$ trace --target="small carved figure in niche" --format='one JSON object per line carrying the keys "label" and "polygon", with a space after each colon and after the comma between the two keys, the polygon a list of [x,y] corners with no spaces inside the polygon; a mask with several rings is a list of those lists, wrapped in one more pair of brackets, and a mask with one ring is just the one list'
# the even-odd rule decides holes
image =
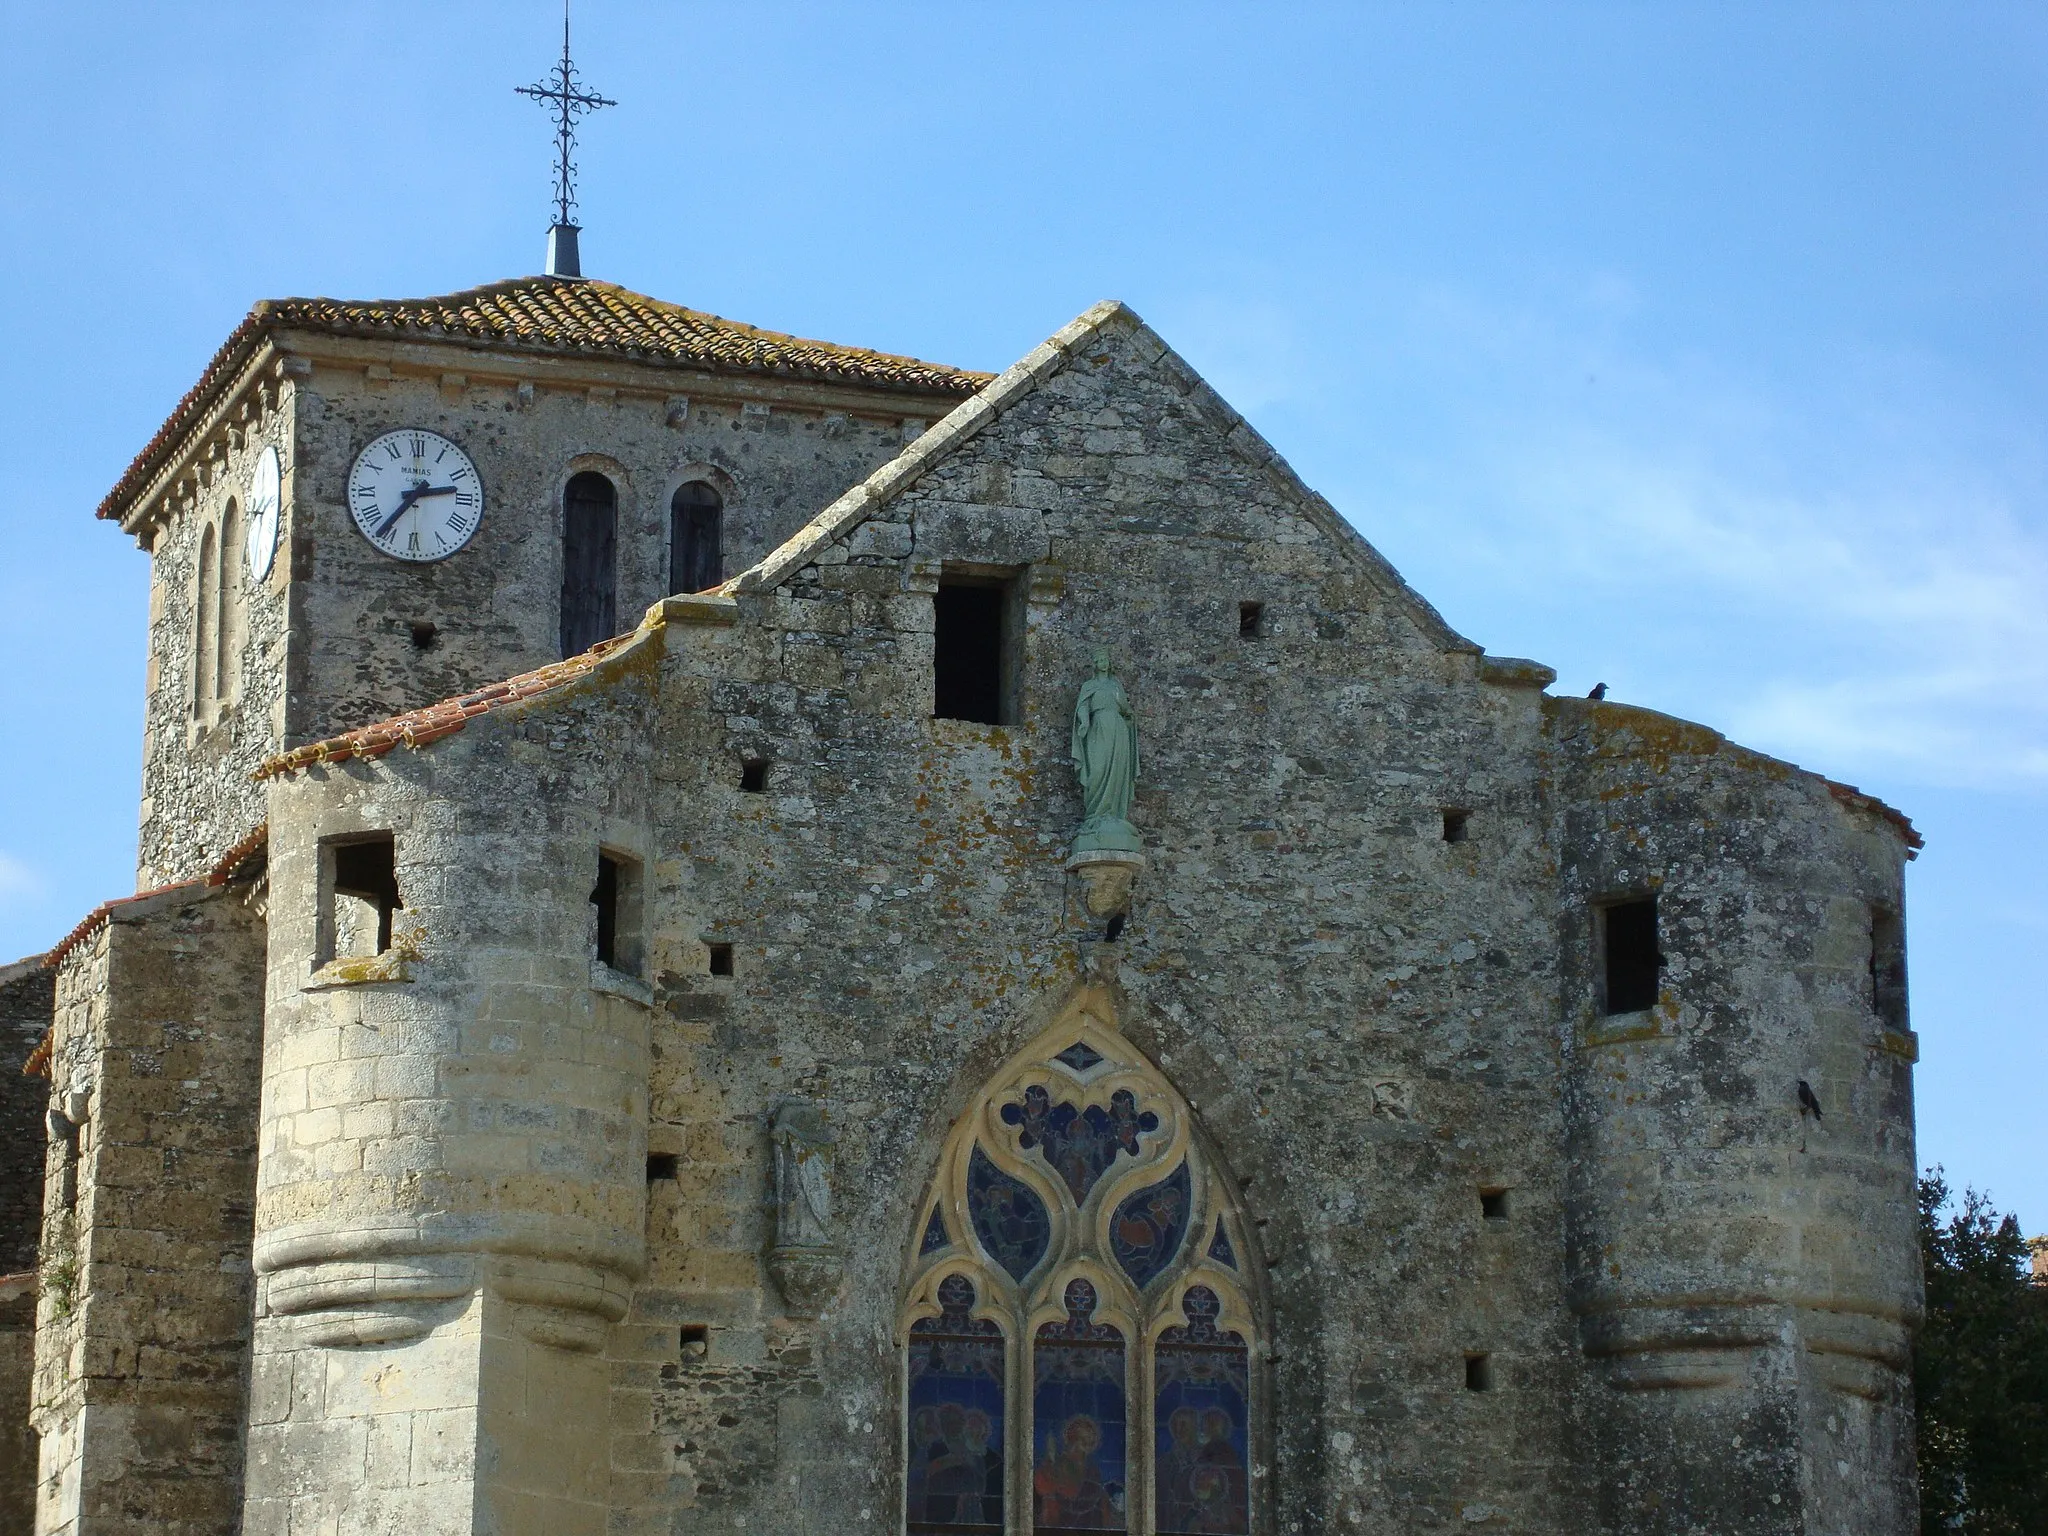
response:
{"label": "small carved figure in niche", "polygon": [[830,1180],[834,1143],[819,1105],[793,1098],[777,1109],[772,1131],[776,1239],[769,1255],[770,1270],[795,1314],[814,1317],[837,1290],[843,1270],[844,1251],[833,1239]]}
{"label": "small carved figure in niche", "polygon": [[773,1130],[776,1192],[778,1211],[777,1246],[790,1247],[830,1246],[831,1199],[829,1181],[832,1142],[817,1105],[795,1100],[783,1104],[777,1112]]}
{"label": "small carved figure in niche", "polygon": [[1122,685],[1112,674],[1108,649],[1099,647],[1093,653],[1094,675],[1082,685],[1075,703],[1070,754],[1081,788],[1084,817],[1073,842],[1074,853],[1097,851],[1140,852],[1143,845],[1128,819],[1139,768],[1138,741],[1133,707]]}

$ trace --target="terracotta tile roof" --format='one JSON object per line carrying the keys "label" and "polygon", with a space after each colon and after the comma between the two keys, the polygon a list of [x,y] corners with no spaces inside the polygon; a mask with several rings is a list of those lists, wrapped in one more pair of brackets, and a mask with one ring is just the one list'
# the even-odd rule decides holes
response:
{"label": "terracotta tile roof", "polygon": [[1915,853],[1924,847],[1924,839],[1905,814],[1851,785],[1828,779],[1825,782],[1830,793],[1837,801],[1873,815],[1893,826],[1900,834],[1908,849]]}
{"label": "terracotta tile roof", "polygon": [[243,871],[255,854],[267,846],[267,827],[266,823],[259,825],[237,843],[202,877],[190,881],[175,882],[129,896],[110,900],[96,907],[43,957],[43,965],[54,968],[70,953],[88,940],[119,910],[178,892],[198,893],[228,885]]}
{"label": "terracotta tile roof", "polygon": [[45,963],[54,969],[73,951],[93,937],[119,910],[160,897],[181,892],[200,893],[210,888],[211,881],[202,879],[173,883],[126,897],[109,900],[95,908],[48,952]]}
{"label": "terracotta tile roof", "polygon": [[470,720],[504,706],[548,692],[590,674],[601,661],[632,644],[646,633],[645,628],[603,641],[587,652],[489,686],[271,757],[252,776],[260,780],[295,772],[319,763],[382,756],[401,745],[417,749],[463,729]]}
{"label": "terracotta tile roof", "polygon": [[964,398],[976,393],[992,376],[915,359],[763,330],[638,294],[611,283],[582,279],[536,277],[509,280],[444,296],[413,300],[342,301],[316,297],[260,301],[230,335],[194,385],[102,503],[97,516],[114,520],[152,478],[192,424],[233,381],[264,335],[279,329],[311,330],[358,338],[470,343],[558,354],[588,355]]}
{"label": "terracotta tile roof", "polygon": [[266,823],[260,823],[219,858],[205,877],[205,883],[212,887],[224,886],[243,874],[253,875],[258,871],[255,867],[258,857],[267,853],[268,828]]}

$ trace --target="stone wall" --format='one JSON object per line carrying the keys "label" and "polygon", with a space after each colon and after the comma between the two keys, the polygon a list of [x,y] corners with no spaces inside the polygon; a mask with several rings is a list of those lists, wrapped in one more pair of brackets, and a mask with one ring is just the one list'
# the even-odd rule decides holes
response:
{"label": "stone wall", "polygon": [[33,1365],[36,1281],[48,1083],[45,1077],[21,1070],[51,1026],[54,993],[52,972],[37,955],[0,969],[0,1530],[25,1532],[32,1529],[36,1478],[36,1438],[29,1425]]}
{"label": "stone wall", "polygon": [[37,1320],[34,1426],[43,1438],[36,1529],[41,1536],[228,1536],[237,1529],[251,1292],[249,1259],[264,939],[258,889],[245,884],[212,890],[190,887],[130,902],[64,959],[58,971],[53,1086],[66,1120],[53,1128],[44,1200],[42,1284]]}
{"label": "stone wall", "polygon": [[[1560,699],[1548,705],[1559,755],[1563,901],[1559,915],[1569,1087],[1571,1289],[1586,1347],[1610,1386],[1598,1438],[1607,1522],[1629,1532],[1904,1532],[1915,1504],[1909,1349],[1922,1306],[1915,1201],[1910,1032],[1880,1016],[1874,991],[1873,910],[1902,911],[1902,847],[1888,824],[1844,806],[1822,780],[1731,745],[1705,728],[1615,704]],[[1606,1016],[1597,1001],[1595,908],[1605,899],[1655,894],[1664,967],[1659,1001],[1650,1011]],[[1819,1114],[1801,1108],[1800,1085],[1814,1093]]]}
{"label": "stone wall", "polygon": [[[1254,1226],[1265,1332],[1254,1342],[1260,1532],[1910,1531],[1899,1351],[1914,1321],[1909,1036],[1879,1027],[1865,994],[1869,905],[1896,902],[1901,845],[1889,823],[1817,779],[1647,713],[1544,701],[1545,668],[1487,659],[1443,622],[1129,312],[1105,307],[1067,329],[720,597],[670,600],[588,677],[418,750],[328,764],[276,781],[268,799],[276,880],[258,1225],[259,1313],[248,1516],[251,1533],[379,1521],[438,1531],[889,1531],[903,1508],[902,1292],[942,1145],[984,1082],[1084,994],[1179,1088]],[[1140,719],[1145,867],[1119,936],[1083,914],[1063,857],[1081,811],[1067,758],[1074,691],[1106,646]],[[837,1136],[830,1202],[845,1278],[815,1318],[771,1279],[770,1117],[791,1096],[811,1102]],[[1019,643],[1008,725],[933,719],[934,593],[952,575],[1009,581]],[[322,839],[391,833],[404,905],[402,942],[373,962],[321,968]],[[1626,1026],[1593,1009],[1599,902],[1654,888],[1669,932],[1668,997]],[[642,872],[635,963],[597,964],[591,898],[600,849]],[[1782,1097],[1807,1080],[1827,1119],[1807,1124]]]}
{"label": "stone wall", "polygon": [[[262,821],[262,797],[249,772],[283,743],[288,607],[294,570],[289,510],[281,518],[276,556],[264,578],[254,578],[246,560],[245,526],[249,479],[263,449],[276,446],[282,463],[284,505],[289,509],[296,475],[289,382],[251,397],[264,405],[207,466],[195,496],[174,511],[150,543],[151,575],[137,889],[148,889],[197,877]],[[227,583],[228,663],[219,700],[198,700],[196,671],[201,546],[209,529],[227,544],[222,569]]]}
{"label": "stone wall", "polygon": [[[652,656],[627,653],[589,685],[591,716],[572,739],[563,720],[537,721],[533,736],[370,766],[341,763],[284,783],[273,795],[273,937],[256,1252],[260,1275],[246,1530],[438,1530],[524,1532],[604,1532],[608,1517],[609,1377],[602,1349],[644,1268],[649,1002],[646,984],[594,961],[591,899],[601,846],[646,857],[646,763],[655,748],[644,722]],[[321,839],[390,832],[404,912],[383,963],[314,965],[322,899]],[[449,771],[480,796],[457,808],[430,790]]]}
{"label": "stone wall", "polygon": [[[327,337],[296,337],[249,386],[250,415],[206,464],[198,489],[155,536],[139,886],[148,887],[199,875],[262,818],[249,771],[277,749],[385,717],[559,659],[561,491],[581,469],[603,472],[619,490],[618,609],[622,626],[666,590],[670,496],[686,479],[708,479],[724,493],[727,570],[751,564],[837,495],[878,466],[953,402],[906,392],[715,378],[693,371],[587,361],[567,368],[537,358],[525,377],[468,378],[477,358],[468,349],[345,343]],[[471,544],[444,562],[417,565],[385,557],[358,534],[346,507],[346,474],[356,452],[374,436],[398,426],[423,426],[457,440],[475,460],[486,487],[486,519]],[[205,528],[226,529],[229,502],[242,509],[255,456],[274,444],[283,460],[283,507],[275,566],[259,584],[236,556],[229,608],[240,635],[228,698],[218,707],[195,706],[193,668],[199,552]]]}
{"label": "stone wall", "polygon": [[[727,570],[748,565],[903,446],[906,415],[919,427],[936,404],[916,397],[809,390],[790,384],[738,392],[700,374],[670,380],[674,399],[648,391],[654,371],[619,369],[600,377],[476,383],[452,390],[413,370],[371,379],[361,361],[323,358],[299,393],[294,549],[303,575],[295,618],[290,738],[307,741],[558,659],[562,492],[571,476],[586,469],[603,473],[618,490],[618,615],[622,629],[667,590],[670,497],[685,480],[709,479],[724,493]],[[474,457],[487,492],[486,518],[471,544],[444,562],[406,565],[377,552],[354,528],[345,503],[346,474],[356,451],[378,432],[415,424],[449,435]],[[412,639],[416,624],[432,624],[435,641],[424,651]]]}

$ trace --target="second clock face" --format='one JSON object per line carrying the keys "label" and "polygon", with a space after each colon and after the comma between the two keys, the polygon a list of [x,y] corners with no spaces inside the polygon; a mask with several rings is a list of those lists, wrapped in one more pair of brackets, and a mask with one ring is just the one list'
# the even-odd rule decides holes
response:
{"label": "second clock face", "polygon": [[382,434],[363,447],[350,468],[347,490],[349,509],[360,532],[382,552],[402,560],[429,562],[446,558],[462,548],[477,531],[484,512],[483,488],[473,462],[457,444],[437,433],[421,429],[401,429]]}

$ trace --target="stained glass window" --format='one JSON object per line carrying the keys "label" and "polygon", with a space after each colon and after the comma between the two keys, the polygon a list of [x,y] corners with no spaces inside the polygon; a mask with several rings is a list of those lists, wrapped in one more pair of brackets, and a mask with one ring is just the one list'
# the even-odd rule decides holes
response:
{"label": "stained glass window", "polygon": [[1208,1250],[1208,1257],[1235,1270],[1237,1266],[1235,1255],[1222,1221],[1220,1217],[1216,1220],[1215,1233]]}
{"label": "stained glass window", "polygon": [[1034,1531],[1040,1536],[1073,1531],[1125,1531],[1128,1493],[1124,1338],[1118,1328],[1092,1320],[1098,1301],[1096,1288],[1084,1278],[1069,1282],[1064,1299],[1068,1314],[1064,1321],[1042,1324],[1036,1337],[1033,1412],[1033,1489]]}
{"label": "stained glass window", "polygon": [[1021,1281],[1035,1268],[1047,1249],[1051,1228],[1050,1215],[1040,1197],[1026,1184],[998,1168],[977,1145],[973,1152],[968,1181],[968,1201],[974,1229],[983,1246],[1014,1279]]}
{"label": "stained glass window", "polygon": [[1176,1255],[1187,1233],[1191,1212],[1191,1181],[1188,1163],[1184,1160],[1166,1180],[1131,1193],[1117,1208],[1110,1229],[1111,1246],[1118,1263],[1140,1290],[1165,1271]]}
{"label": "stained glass window", "polygon": [[1185,1323],[1165,1330],[1156,1347],[1154,1367],[1154,1492],[1157,1536],[1196,1536],[1200,1533],[1241,1536],[1249,1532],[1248,1350],[1240,1334],[1217,1327],[1221,1306],[1217,1293],[1203,1285],[1189,1286],[1183,1301]]}
{"label": "stained glass window", "polygon": [[1137,1155],[1142,1135],[1158,1129],[1159,1117],[1154,1111],[1139,1112],[1133,1092],[1127,1089],[1113,1092],[1108,1108],[1095,1105],[1078,1106],[1064,1099],[1055,1105],[1045,1087],[1034,1084],[1026,1089],[1020,1101],[1003,1105],[1003,1122],[1020,1128],[1019,1144],[1026,1149],[1038,1148],[1045,1161],[1063,1177],[1077,1204],[1085,1200],[1091,1188],[1122,1153]]}
{"label": "stained glass window", "polygon": [[952,1273],[937,1287],[941,1316],[919,1320],[910,1330],[908,1387],[909,1443],[906,1476],[906,1530],[911,1533],[1001,1532],[1004,1528],[1005,1344],[998,1324],[970,1317],[976,1300],[975,1286],[966,1277]]}
{"label": "stained glass window", "polygon": [[1237,1208],[1238,1187],[1212,1160],[1189,1107],[1151,1064],[1097,1014],[1066,1014],[987,1083],[948,1136],[934,1191],[914,1227],[902,1342],[907,1354],[902,1491],[907,1536],[1119,1532],[1131,1536],[1247,1536],[1258,1483],[1255,1295],[1256,1254],[1239,1252],[1256,1238]]}

